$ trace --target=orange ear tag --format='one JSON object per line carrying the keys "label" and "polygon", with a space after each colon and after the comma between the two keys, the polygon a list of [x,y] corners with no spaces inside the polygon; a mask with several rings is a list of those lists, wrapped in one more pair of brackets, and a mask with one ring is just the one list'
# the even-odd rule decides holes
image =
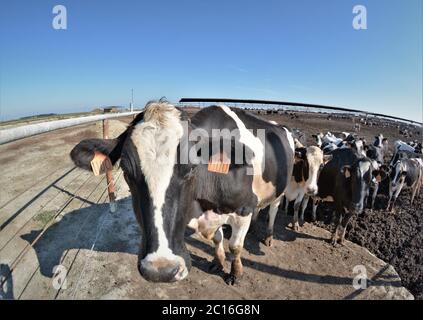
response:
{"label": "orange ear tag", "polygon": [[113,167],[109,157],[99,152],[95,152],[95,155],[91,163],[92,170],[95,176],[98,176],[105,173],[106,171],[111,170],[112,170]]}
{"label": "orange ear tag", "polygon": [[230,163],[230,159],[227,157],[225,153],[217,153],[219,154],[212,155],[209,160],[208,167],[208,171],[211,172],[226,174],[229,172]]}

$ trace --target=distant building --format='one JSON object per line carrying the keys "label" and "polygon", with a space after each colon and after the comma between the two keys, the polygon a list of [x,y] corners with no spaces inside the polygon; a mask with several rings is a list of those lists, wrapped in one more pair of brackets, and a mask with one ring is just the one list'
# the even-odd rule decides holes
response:
{"label": "distant building", "polygon": [[125,110],[125,108],[120,106],[107,106],[102,108],[104,113],[114,113],[121,112]]}

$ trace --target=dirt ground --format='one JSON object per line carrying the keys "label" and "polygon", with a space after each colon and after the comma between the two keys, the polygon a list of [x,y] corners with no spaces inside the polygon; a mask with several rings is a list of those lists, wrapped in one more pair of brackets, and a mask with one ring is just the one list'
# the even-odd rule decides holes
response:
{"label": "dirt ground", "polygon": [[[108,208],[104,177],[96,177],[73,167],[68,155],[73,146],[84,138],[101,136],[101,125],[97,123],[58,131],[0,146],[0,182],[3,186],[0,200],[0,298],[17,299],[84,299],[88,298],[159,299],[408,299],[413,298],[404,285],[418,297],[421,289],[421,211],[416,210],[421,198],[411,207],[402,197],[398,203],[399,213],[388,219],[381,209],[375,214],[355,219],[347,238],[367,248],[375,254],[356,244],[348,241],[345,247],[335,248],[325,241],[330,235],[324,222],[320,227],[306,222],[298,233],[286,228],[290,218],[279,212],[275,229],[275,245],[269,249],[258,241],[260,234],[247,236],[243,258],[246,273],[237,286],[227,286],[220,275],[213,274],[208,270],[213,250],[211,244],[195,235],[187,235],[186,239],[193,262],[193,267],[187,279],[173,284],[154,284],[146,282],[139,274],[136,268],[138,245],[141,238],[132,210],[129,192],[117,168],[115,174],[118,198],[118,212],[111,214]],[[267,117],[294,128],[301,128],[305,135],[302,140],[311,142],[311,134],[321,131],[352,131],[351,119],[326,120],[326,116],[299,114],[299,118],[291,119],[291,115],[271,115]],[[381,132],[391,140],[400,136],[395,126],[381,128],[363,126],[361,134],[371,141],[374,135]],[[358,265],[364,265],[370,280],[368,289],[355,289],[352,285],[355,274],[352,269]],[[130,119],[111,121],[112,136],[118,136]],[[266,215],[262,214],[259,229],[264,232]],[[56,265],[65,268],[57,276]],[[65,284],[59,281],[62,274],[66,274]],[[390,227],[391,232],[385,232],[387,223]],[[319,215],[325,221],[325,216],[319,210]],[[28,245],[39,239],[32,247]],[[57,289],[58,281],[62,286]]]}

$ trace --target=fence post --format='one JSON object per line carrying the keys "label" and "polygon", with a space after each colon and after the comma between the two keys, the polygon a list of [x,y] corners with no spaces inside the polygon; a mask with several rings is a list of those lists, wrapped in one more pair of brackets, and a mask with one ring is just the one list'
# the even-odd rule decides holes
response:
{"label": "fence post", "polygon": [[[108,189],[109,200],[109,204],[110,210],[112,213],[116,211],[117,207],[115,200],[116,199],[115,194],[115,187],[113,181],[113,175],[112,170],[107,170],[106,173],[106,178]],[[104,118],[103,123],[103,139],[109,139],[109,120]]]}

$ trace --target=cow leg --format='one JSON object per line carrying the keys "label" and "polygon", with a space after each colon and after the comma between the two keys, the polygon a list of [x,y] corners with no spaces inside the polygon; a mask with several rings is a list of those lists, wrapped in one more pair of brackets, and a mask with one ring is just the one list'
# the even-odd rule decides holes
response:
{"label": "cow leg", "polygon": [[352,213],[348,212],[344,215],[344,216],[342,220],[340,231],[340,237],[338,241],[340,245],[344,245],[344,244],[346,229],[347,226],[351,217],[352,217]]}
{"label": "cow leg", "polygon": [[295,200],[294,205],[293,226],[293,229],[296,231],[300,230],[299,229],[298,217],[298,213],[301,203],[303,199],[304,195],[300,194],[300,196],[299,194]]}
{"label": "cow leg", "polygon": [[312,212],[312,217],[313,221],[316,221],[317,220],[317,216],[316,211],[317,213],[317,208],[319,200],[317,199],[312,199],[313,203]]}
{"label": "cow leg", "polygon": [[337,221],[335,221],[336,225],[335,229],[332,235],[331,242],[333,246],[336,246],[338,238],[338,235],[340,230],[343,217],[344,213],[344,209],[336,209],[335,212],[336,217]]}
{"label": "cow leg", "polygon": [[213,238],[213,242],[215,246],[215,257],[209,269],[213,272],[217,272],[224,271],[225,255],[225,251],[223,245],[223,240],[224,238],[223,231],[222,227],[219,227],[219,228],[216,232]]}
{"label": "cow leg", "polygon": [[377,183],[374,185],[374,189],[372,194],[371,207],[370,209],[373,210],[375,201],[378,191],[379,187],[379,183]]}
{"label": "cow leg", "polygon": [[397,188],[393,196],[393,198],[391,208],[391,212],[395,211],[394,210],[394,207],[396,200],[402,189],[404,185],[404,179]]}
{"label": "cow leg", "polygon": [[304,222],[304,213],[307,207],[310,197],[308,196],[304,196],[303,201],[302,199],[301,210],[301,215],[300,220]]}
{"label": "cow leg", "polygon": [[416,195],[418,189],[420,189],[420,185],[419,180],[417,180],[412,188],[412,195],[410,204],[413,204],[414,199]]}
{"label": "cow leg", "polygon": [[225,280],[226,284],[232,285],[236,283],[243,274],[243,268],[241,260],[241,255],[244,244],[245,237],[250,225],[251,219],[251,214],[245,216],[235,216],[230,219],[229,223],[232,229],[232,234],[229,241],[229,248],[233,256],[233,260],[231,264],[231,269],[230,273]]}
{"label": "cow leg", "polygon": [[272,245],[273,237],[274,223],[279,207],[282,196],[280,196],[280,197],[276,199],[270,204],[268,225],[266,235],[264,242],[265,245],[270,247]]}

